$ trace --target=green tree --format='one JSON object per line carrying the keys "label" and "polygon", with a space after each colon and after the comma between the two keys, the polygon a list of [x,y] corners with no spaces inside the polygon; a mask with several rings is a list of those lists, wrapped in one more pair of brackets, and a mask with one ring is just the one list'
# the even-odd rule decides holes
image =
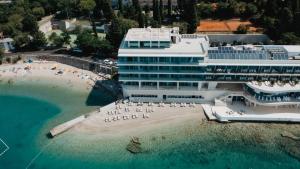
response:
{"label": "green tree", "polygon": [[88,16],[94,33],[94,37],[95,35],[97,38],[97,33],[96,26],[94,18],[91,17],[91,15],[93,11],[96,6],[96,4],[94,0],[80,0],[79,7],[82,13],[83,13]]}
{"label": "green tree", "polygon": [[236,33],[239,34],[246,34],[248,32],[249,28],[247,25],[241,24],[240,24],[237,29]]}
{"label": "green tree", "polygon": [[118,48],[122,40],[123,36],[123,34],[120,21],[117,17],[114,17],[111,22],[111,23],[107,36],[106,34],[106,38],[112,45],[116,49]]}
{"label": "green tree", "polygon": [[123,2],[122,1],[124,0],[118,0],[118,4],[119,12],[123,15],[124,10],[123,12],[124,9],[123,8]]}
{"label": "green tree", "polygon": [[159,3],[159,10],[160,18],[160,22],[164,20],[164,11],[163,0],[160,0]]}
{"label": "green tree", "polygon": [[248,3],[246,6],[244,13],[245,18],[246,17],[250,17],[256,14],[258,11],[257,7],[252,3]]}
{"label": "green tree", "polygon": [[283,33],[280,40],[276,42],[279,44],[284,45],[299,45],[300,43],[300,38],[295,35],[295,33],[291,32],[286,32],[288,33]]}
{"label": "green tree", "polygon": [[69,33],[70,32],[65,31],[61,33],[61,36],[63,40],[63,43],[66,45],[70,45],[71,43],[71,37]]}
{"label": "green tree", "polygon": [[114,48],[115,50],[118,49],[121,42],[124,36],[130,28],[138,27],[139,26],[137,22],[133,20],[125,19],[114,17],[112,21],[111,25],[108,32],[106,36],[106,38],[111,44]]}
{"label": "green tree", "polygon": [[141,28],[145,27],[145,15],[142,13],[141,8],[138,14],[138,19],[139,27]]}
{"label": "green tree", "polygon": [[153,19],[156,20],[157,20],[157,14],[158,16],[157,12],[158,14],[157,7],[157,0],[153,0],[152,3]]}
{"label": "green tree", "polygon": [[171,17],[172,13],[172,0],[168,0],[168,16]]}
{"label": "green tree", "polygon": [[62,36],[58,35],[54,32],[48,37],[48,40],[51,44],[52,45],[56,47],[62,47],[64,44],[64,40]]}
{"label": "green tree", "polygon": [[38,25],[36,17],[30,14],[27,14],[22,21],[23,29],[24,32],[28,32],[32,35],[38,32]]}
{"label": "green tree", "polygon": [[150,23],[152,28],[159,28],[160,26],[160,25],[156,20],[152,19]]}
{"label": "green tree", "polygon": [[53,32],[53,34],[52,32],[48,38],[49,41],[51,42],[52,41],[58,36],[56,32]]}
{"label": "green tree", "polygon": [[60,11],[62,11],[69,20],[72,14],[72,9],[76,8],[74,7],[78,5],[77,2],[78,4],[77,0],[58,0],[60,1],[55,1],[56,5]]}
{"label": "green tree", "polygon": [[20,51],[27,48],[30,42],[30,39],[28,34],[26,33],[21,33],[17,34],[14,38],[14,45],[16,50],[19,51]]}
{"label": "green tree", "polygon": [[143,13],[138,0],[133,0],[133,4],[135,8],[135,11],[137,11],[137,20],[139,24],[139,27],[142,28],[145,26],[145,17]]}
{"label": "green tree", "polygon": [[23,27],[22,22],[23,18],[24,20],[23,16],[22,16],[19,14],[13,14],[9,16],[8,19],[9,22],[6,24],[10,24],[13,28],[14,29],[22,30]]}
{"label": "green tree", "polygon": [[277,16],[278,12],[277,14],[279,7],[278,0],[267,0],[266,5],[264,8],[265,10],[265,14],[268,16],[272,17]]}
{"label": "green tree", "polygon": [[43,7],[36,7],[32,9],[32,13],[39,19],[41,19],[44,15],[45,17],[45,11]]}
{"label": "green tree", "polygon": [[149,14],[150,12],[150,8],[147,4],[144,6],[144,10],[146,14]]}
{"label": "green tree", "polygon": [[198,18],[196,8],[196,0],[189,0],[191,1],[186,1],[184,5],[184,12],[183,17],[184,15],[184,20],[188,23],[188,27],[187,32],[189,33],[193,33],[195,32],[199,21]]}
{"label": "green tree", "polygon": [[107,56],[111,55],[112,52],[114,48],[113,47],[108,40],[104,39],[105,40],[99,40],[97,45],[98,47],[98,52],[99,52],[101,56],[105,57],[109,57]]}
{"label": "green tree", "polygon": [[4,50],[1,46],[0,49],[0,66],[2,63],[2,61],[4,57]]}
{"label": "green tree", "polygon": [[148,27],[149,25],[149,13],[147,13],[143,16],[146,16],[144,17],[145,19],[145,27]]}
{"label": "green tree", "polygon": [[286,7],[284,8],[280,11],[279,22],[281,32],[286,32],[291,30],[292,28],[292,27],[294,16],[292,12],[289,8]]}
{"label": "green tree", "polygon": [[76,40],[75,43],[79,49],[80,48],[83,52],[83,53],[90,54],[88,53],[92,53],[96,51],[96,49],[98,42],[98,38],[92,35],[90,31],[86,30],[83,31],[83,32],[78,35]]}
{"label": "green tree", "polygon": [[115,15],[111,5],[111,1],[109,0],[104,0],[102,7],[102,9],[104,16],[105,17],[107,21],[111,21],[114,17]]}
{"label": "green tree", "polygon": [[179,27],[179,30],[180,34],[186,34],[187,32],[188,27],[188,23],[186,22],[173,22],[173,27]]}
{"label": "green tree", "polygon": [[30,48],[33,49],[38,49],[44,47],[47,43],[47,39],[45,37],[44,33],[40,31],[37,32],[32,35],[32,39],[30,43]]}
{"label": "green tree", "polygon": [[94,7],[95,9],[96,4],[94,0],[80,0],[79,5],[80,10],[84,13],[90,15],[90,12],[93,11]]}

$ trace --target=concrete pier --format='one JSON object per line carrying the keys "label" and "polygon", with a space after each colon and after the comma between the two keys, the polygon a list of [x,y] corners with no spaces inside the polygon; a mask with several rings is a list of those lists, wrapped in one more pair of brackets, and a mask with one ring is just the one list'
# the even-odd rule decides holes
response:
{"label": "concrete pier", "polygon": [[69,121],[57,126],[50,130],[50,133],[52,137],[54,137],[68,130],[73,127],[77,124],[85,120],[86,119],[84,115],[83,115],[81,116],[80,116],[74,119]]}

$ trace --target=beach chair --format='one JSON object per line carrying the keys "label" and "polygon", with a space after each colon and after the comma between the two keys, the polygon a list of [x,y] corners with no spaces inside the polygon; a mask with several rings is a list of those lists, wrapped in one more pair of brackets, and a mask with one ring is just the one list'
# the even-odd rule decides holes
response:
{"label": "beach chair", "polygon": [[124,117],[123,115],[123,120],[128,120],[129,118],[126,114]]}
{"label": "beach chair", "polygon": [[132,116],[132,119],[137,119],[138,117],[138,115],[136,114],[132,114],[131,118]]}
{"label": "beach chair", "polygon": [[150,117],[150,115],[148,114],[143,114],[143,118],[145,119]]}
{"label": "beach chair", "polygon": [[105,118],[104,121],[106,122],[110,122],[112,121],[108,118]]}

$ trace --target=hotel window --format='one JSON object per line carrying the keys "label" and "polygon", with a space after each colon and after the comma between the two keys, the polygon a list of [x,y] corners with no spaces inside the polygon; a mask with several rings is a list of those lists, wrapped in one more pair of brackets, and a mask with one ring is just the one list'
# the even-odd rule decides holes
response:
{"label": "hotel window", "polygon": [[131,97],[137,97],[150,98],[157,98],[157,95],[142,95],[136,94],[132,94]]}
{"label": "hotel window", "polygon": [[158,45],[158,41],[152,41],[152,45],[151,43],[152,47],[153,48],[158,48],[159,46]]}
{"label": "hotel window", "polygon": [[139,42],[137,41],[131,41],[129,42],[130,48],[138,48],[139,46]]}
{"label": "hotel window", "polygon": [[166,97],[171,98],[175,98],[190,99],[204,99],[204,97],[200,95],[169,95]]}
{"label": "hotel window", "polygon": [[140,48],[150,48],[150,42],[148,41],[141,41],[140,44]]}
{"label": "hotel window", "polygon": [[139,83],[137,82],[124,82],[124,85],[133,86],[139,86]]}
{"label": "hotel window", "polygon": [[163,48],[171,47],[170,46],[170,42],[168,41],[161,41],[160,43],[160,47]]}

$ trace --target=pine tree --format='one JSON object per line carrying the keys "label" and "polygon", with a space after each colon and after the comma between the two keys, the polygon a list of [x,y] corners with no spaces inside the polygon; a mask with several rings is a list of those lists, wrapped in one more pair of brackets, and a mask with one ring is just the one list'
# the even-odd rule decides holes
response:
{"label": "pine tree", "polygon": [[123,9],[124,11],[123,6],[123,0],[118,0],[118,5],[119,11],[122,15],[123,13]]}
{"label": "pine tree", "polygon": [[110,26],[108,34],[107,33],[106,39],[109,40],[116,50],[118,48],[122,40],[122,38],[123,38],[121,25],[119,19],[115,16],[114,15],[111,21],[111,26]]}
{"label": "pine tree", "polygon": [[145,15],[142,13],[141,8],[138,13],[138,20],[139,26],[140,28],[144,28],[145,26]]}
{"label": "pine tree", "polygon": [[133,0],[132,2],[136,12],[135,15],[137,17],[135,17],[139,24],[139,27],[142,28],[145,26],[145,17],[143,13],[140,5],[138,0]]}
{"label": "pine tree", "polygon": [[153,19],[157,21],[158,19],[158,12],[157,8],[158,4],[157,5],[157,0],[153,0],[153,4],[152,8],[153,12]]}
{"label": "pine tree", "polygon": [[199,21],[198,20],[197,12],[196,9],[196,5],[197,1],[195,0],[188,0],[190,1],[185,1],[183,13],[184,19],[186,22],[187,20],[188,26],[187,32],[190,33],[194,33],[197,27]]}
{"label": "pine tree", "polygon": [[172,13],[172,0],[168,0],[168,16],[171,17]]}
{"label": "pine tree", "polygon": [[114,16],[114,12],[112,8],[110,0],[104,0],[102,8],[102,10],[106,19],[109,21],[110,21],[112,20]]}
{"label": "pine tree", "polygon": [[160,19],[161,21],[164,20],[164,11],[163,0],[160,0],[159,5],[159,9]]}

